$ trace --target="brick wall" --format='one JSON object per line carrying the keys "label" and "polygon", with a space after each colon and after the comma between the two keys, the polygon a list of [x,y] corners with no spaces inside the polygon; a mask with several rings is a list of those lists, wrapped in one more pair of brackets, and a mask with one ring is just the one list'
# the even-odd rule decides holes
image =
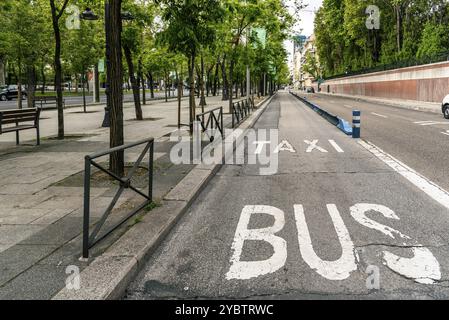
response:
{"label": "brick wall", "polygon": [[326,92],[377,97],[381,98],[400,99],[434,102],[441,102],[445,96],[449,94],[449,62],[432,64],[385,71],[362,75],[342,78],[326,81],[321,86],[321,91]]}

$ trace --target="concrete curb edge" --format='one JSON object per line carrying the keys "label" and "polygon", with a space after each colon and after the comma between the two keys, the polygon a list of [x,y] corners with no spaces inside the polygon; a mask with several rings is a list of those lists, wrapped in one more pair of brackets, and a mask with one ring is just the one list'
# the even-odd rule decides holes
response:
{"label": "concrete curb edge", "polygon": [[[192,204],[223,165],[206,166],[199,164],[187,176],[182,179],[174,189],[184,183],[189,185],[191,192],[184,197],[176,198],[164,197],[162,207],[155,209],[144,216],[141,222],[135,225],[127,231],[101,255],[95,258],[79,275],[81,287],[79,290],[70,290],[63,287],[51,300],[103,300],[120,299],[125,293],[128,286],[138,274],[150,257],[176,224],[188,210]],[[270,96],[260,102],[257,110],[242,123],[243,133],[236,140],[237,145],[243,139],[246,131],[253,126],[264,112],[274,96]]]}

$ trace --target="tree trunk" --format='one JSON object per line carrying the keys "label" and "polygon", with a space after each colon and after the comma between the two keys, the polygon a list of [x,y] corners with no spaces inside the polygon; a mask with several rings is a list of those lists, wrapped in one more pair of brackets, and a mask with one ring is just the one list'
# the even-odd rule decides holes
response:
{"label": "tree trunk", "polygon": [[200,84],[199,82],[200,88],[200,92],[201,96],[200,103],[202,109],[202,113],[204,113],[204,106],[206,105],[205,92],[204,70],[204,59],[202,54],[201,53],[201,57],[200,76]]}
{"label": "tree trunk", "polygon": [[2,57],[0,57],[0,85],[5,85],[5,67],[4,62]]}
{"label": "tree trunk", "polygon": [[18,87],[18,101],[17,103],[18,109],[22,109],[23,108],[22,95],[22,63],[20,58],[19,56],[18,63],[18,77],[17,81]]}
{"label": "tree trunk", "polygon": [[[122,29],[121,10],[122,0],[109,0],[109,5],[106,5],[106,15],[107,41],[108,45],[107,52],[108,67],[107,71],[108,75],[109,90],[108,95],[110,110],[110,147],[113,148],[124,144],[123,121],[123,89],[122,85],[123,77],[121,34]],[[119,176],[124,176],[124,151],[112,153],[110,157],[110,170]]]}
{"label": "tree trunk", "polygon": [[36,70],[34,66],[28,66],[27,69],[27,96],[27,102],[28,108],[30,108],[34,107],[34,103],[33,103],[35,95],[36,87]]}
{"label": "tree trunk", "polygon": [[164,80],[164,88],[165,98],[165,102],[168,102],[168,96],[167,87],[168,77],[166,71],[164,74],[165,79]]}
{"label": "tree trunk", "polygon": [[226,66],[226,55],[223,59],[221,66],[222,70],[222,79],[223,85],[222,96],[222,100],[224,101],[229,99],[229,84],[227,79]]}
{"label": "tree trunk", "polygon": [[229,79],[229,83],[228,87],[230,91],[229,96],[229,114],[232,114],[233,96],[233,84],[234,86],[233,80],[233,76],[234,62],[232,58],[230,62]]}
{"label": "tree trunk", "polygon": [[171,74],[167,73],[168,74],[167,78],[168,92],[168,97],[171,98],[171,82],[170,75]]}
{"label": "tree trunk", "polygon": [[142,101],[143,105],[146,105],[146,85],[145,80],[143,75],[142,66],[142,60],[143,59],[139,58],[138,64],[138,68],[139,86],[142,85]]}
{"label": "tree trunk", "polygon": [[190,87],[189,98],[189,111],[190,109],[189,116],[190,132],[193,133],[193,122],[195,119],[196,110],[195,95],[195,63],[195,53],[192,53],[190,58],[189,61],[189,83]]}
{"label": "tree trunk", "polygon": [[127,45],[124,45],[123,47],[128,67],[129,73],[129,77],[131,81],[132,88],[134,100],[136,119],[137,120],[143,120],[143,116],[140,99],[140,89],[138,81],[135,75],[134,64],[132,58],[132,53],[130,49]]}
{"label": "tree trunk", "polygon": [[150,86],[150,95],[151,99],[154,99],[154,80],[153,76],[151,72],[149,72],[148,71],[147,76]]}
{"label": "tree trunk", "polygon": [[94,89],[95,91],[94,96],[95,94],[95,102],[98,103],[100,102],[100,85],[99,72],[98,63],[96,63],[94,69],[94,73],[95,85]]}
{"label": "tree trunk", "polygon": [[45,92],[46,83],[45,68],[45,64],[42,62],[40,70],[41,74],[42,83],[41,92],[43,95]]}
{"label": "tree trunk", "polygon": [[396,23],[397,33],[397,45],[398,53],[400,53],[402,49],[402,22],[403,18],[402,7],[400,4],[397,4],[395,10],[396,8],[396,15],[397,19]]}
{"label": "tree trunk", "polygon": [[219,69],[220,61],[218,60],[216,65],[215,68],[214,82],[213,91],[213,96],[216,96],[217,94],[218,85],[219,75]]}
{"label": "tree trunk", "polygon": [[85,87],[86,83],[85,79],[86,77],[86,73],[84,72],[83,71],[81,81],[82,85],[82,89],[83,103],[83,112],[85,113],[87,112],[86,107],[86,96],[85,92],[86,88]]}
{"label": "tree trunk", "polygon": [[60,32],[59,21],[66,7],[69,0],[64,0],[62,7],[59,12],[56,8],[55,4],[55,0],[50,0],[51,11],[52,17],[52,22],[55,40],[54,68],[55,72],[55,88],[57,96],[58,125],[58,139],[64,139],[64,116],[63,103],[62,80],[61,50],[61,36]]}

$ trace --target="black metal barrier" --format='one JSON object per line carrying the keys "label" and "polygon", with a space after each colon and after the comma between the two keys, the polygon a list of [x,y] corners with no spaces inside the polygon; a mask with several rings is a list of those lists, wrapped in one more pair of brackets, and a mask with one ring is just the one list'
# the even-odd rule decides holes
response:
{"label": "black metal barrier", "polygon": [[[153,180],[154,139],[150,138],[134,143],[125,145],[110,149],[106,151],[96,153],[85,157],[84,188],[84,207],[83,230],[83,258],[88,258],[90,248],[103,239],[126,221],[152,202]],[[89,229],[90,223],[90,194],[91,166],[95,167],[120,183],[120,187],[114,196],[111,202],[99,220],[91,234]],[[129,171],[126,177],[120,177],[106,168],[104,168],[94,160],[99,158],[116,152],[120,152],[141,145],[146,145],[139,156],[134,165]],[[125,189],[130,189],[143,197],[145,202],[133,210],[118,222],[111,227],[99,237],[97,237],[106,220],[112,211],[121,195]],[[148,173],[148,194],[146,194],[132,185],[131,180],[142,162],[147,152],[149,152]]]}
{"label": "black metal barrier", "polygon": [[233,103],[232,106],[232,128],[234,128],[249,116],[254,109],[255,107],[254,101],[254,97],[247,99],[243,100]]}
{"label": "black metal barrier", "polygon": [[201,123],[202,132],[208,134],[209,134],[208,130],[210,130],[211,136],[209,136],[210,142],[213,142],[215,138],[215,134],[218,130],[224,139],[223,120],[223,107],[219,107],[200,114],[196,115],[197,121]]}

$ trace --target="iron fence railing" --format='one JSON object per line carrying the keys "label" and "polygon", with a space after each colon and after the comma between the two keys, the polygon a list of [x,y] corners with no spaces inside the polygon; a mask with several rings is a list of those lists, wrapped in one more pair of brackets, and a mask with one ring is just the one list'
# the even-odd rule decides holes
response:
{"label": "iron fence railing", "polygon": [[234,128],[238,125],[251,114],[255,107],[254,102],[254,97],[252,97],[252,98],[239,101],[232,104],[232,128]]}
{"label": "iron fence railing", "polygon": [[417,66],[434,63],[449,61],[449,51],[430,56],[419,58],[413,58],[405,60],[396,61],[392,63],[388,64],[379,65],[374,67],[357,70],[331,76],[323,78],[327,81],[331,80],[351,76],[361,75],[371,73],[396,69]]}
{"label": "iron fence railing", "polygon": [[[89,249],[108,235],[133,216],[152,202],[153,184],[153,170],[154,148],[154,139],[150,138],[133,143],[121,146],[93,154],[85,156],[84,189],[84,206],[83,229],[83,258],[88,258],[89,254]],[[91,177],[91,169],[92,165],[120,183],[120,186],[112,200],[95,226],[94,230],[90,234],[90,199]],[[103,167],[94,160],[112,154],[116,152],[121,152],[131,148],[137,147],[145,144],[145,146],[138,158],[125,177],[120,177],[110,170]],[[98,235],[116,204],[125,189],[130,189],[142,196],[146,200],[114,224],[99,236]],[[148,193],[145,193],[132,185],[132,179],[137,170],[140,166],[147,152],[149,153],[148,168]]]}
{"label": "iron fence railing", "polygon": [[197,115],[196,117],[198,122],[200,122],[202,132],[207,134],[211,142],[213,142],[215,138],[217,131],[221,134],[222,138],[224,138],[223,113],[223,107],[219,107]]}

